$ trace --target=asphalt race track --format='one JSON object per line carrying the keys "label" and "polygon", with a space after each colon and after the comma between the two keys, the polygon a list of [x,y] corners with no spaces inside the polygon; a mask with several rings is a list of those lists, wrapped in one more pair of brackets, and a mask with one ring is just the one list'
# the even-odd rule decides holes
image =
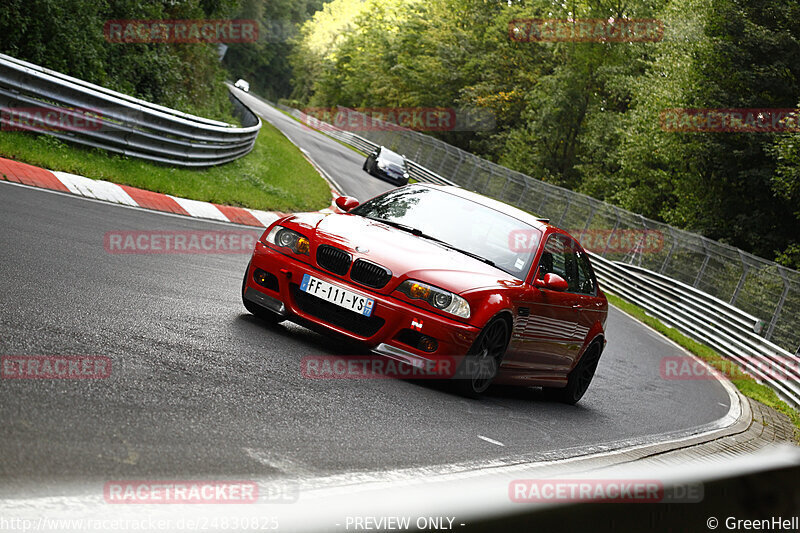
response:
{"label": "asphalt race track", "polygon": [[361,168],[366,158],[334,140],[309,128],[250,94],[236,90],[237,96],[250,108],[279,129],[297,145],[308,153],[313,159],[341,188],[343,193],[355,197],[362,202],[397,186],[370,176]]}
{"label": "asphalt race track", "polygon": [[[723,387],[714,380],[678,381],[661,378],[660,359],[684,352],[614,308],[609,312],[608,343],[591,390],[576,407],[546,402],[538,390],[493,389],[483,400],[467,400],[433,384],[395,380],[312,380],[301,377],[300,360],[307,355],[360,353],[357,348],[289,323],[270,328],[243,310],[239,290],[248,255],[118,255],[104,251],[104,233],[114,230],[221,230],[235,227],[113,205],[0,182],[0,355],[100,355],[112,358],[111,377],[100,380],[0,380],[0,498],[56,492],[67,483],[117,479],[183,479],[210,476],[312,479],[328,475],[489,461],[564,457],[692,432],[709,426],[729,412],[729,398]],[[350,194],[363,200],[392,186],[362,173],[359,155],[262,105],[253,105],[301,146]]]}

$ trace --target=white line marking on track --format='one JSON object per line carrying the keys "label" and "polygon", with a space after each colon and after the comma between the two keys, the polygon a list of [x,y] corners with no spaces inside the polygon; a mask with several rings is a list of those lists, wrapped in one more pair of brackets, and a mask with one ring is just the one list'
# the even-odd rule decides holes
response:
{"label": "white line marking on track", "polygon": [[503,443],[498,441],[481,435],[477,435],[477,437],[487,442],[500,446],[505,446]]}
{"label": "white line marking on track", "polygon": [[286,474],[308,474],[308,470],[304,467],[296,462],[290,459],[268,451],[251,448],[242,448],[247,455],[261,464],[274,468]]}

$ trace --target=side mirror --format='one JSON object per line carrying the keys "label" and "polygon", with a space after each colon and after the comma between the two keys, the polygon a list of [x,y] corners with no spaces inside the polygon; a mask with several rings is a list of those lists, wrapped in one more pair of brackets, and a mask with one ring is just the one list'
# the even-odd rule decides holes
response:
{"label": "side mirror", "polygon": [[538,288],[542,288],[557,291],[566,291],[568,288],[568,284],[566,280],[557,274],[547,273],[543,279],[538,279],[534,280],[534,286]]}
{"label": "side mirror", "polygon": [[359,201],[355,198],[347,196],[341,196],[335,199],[335,203],[338,208],[345,212],[348,212],[359,205]]}

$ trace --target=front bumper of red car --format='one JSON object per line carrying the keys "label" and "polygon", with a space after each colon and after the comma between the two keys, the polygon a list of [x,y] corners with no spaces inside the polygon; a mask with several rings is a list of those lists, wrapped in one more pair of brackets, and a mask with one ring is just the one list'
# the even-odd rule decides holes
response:
{"label": "front bumper of red car", "polygon": [[[410,305],[389,295],[376,292],[272,249],[258,241],[246,276],[245,298],[258,304],[287,319],[317,326],[362,343],[377,353],[417,366],[423,363],[466,354],[479,333],[478,328]],[[365,317],[355,312],[336,306],[300,290],[301,281],[306,274],[345,288],[359,295],[375,300],[372,316]],[[422,350],[412,342],[423,335],[436,341],[437,348],[433,351]],[[268,273],[269,282],[258,284],[253,277],[257,268]]]}

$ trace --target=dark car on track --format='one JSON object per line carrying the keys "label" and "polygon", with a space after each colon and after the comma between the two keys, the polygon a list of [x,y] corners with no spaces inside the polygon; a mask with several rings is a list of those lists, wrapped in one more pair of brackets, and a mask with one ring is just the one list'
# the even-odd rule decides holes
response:
{"label": "dark car on track", "polygon": [[405,157],[382,146],[368,156],[363,165],[363,170],[374,176],[391,182],[399,186],[408,184],[409,180],[409,176],[408,165]]}
{"label": "dark car on track", "polygon": [[588,388],[605,345],[606,299],[599,287],[586,252],[569,234],[517,208],[459,188],[412,184],[380,195],[360,205],[355,198],[339,197],[336,202],[342,213],[307,213],[283,217],[266,229],[256,246],[241,287],[244,304],[249,311],[273,323],[289,319],[361,342],[376,353],[416,367],[434,362],[453,361],[459,370],[450,378],[463,393],[475,397],[494,383],[543,387],[547,395],[567,403],[576,403]]}

